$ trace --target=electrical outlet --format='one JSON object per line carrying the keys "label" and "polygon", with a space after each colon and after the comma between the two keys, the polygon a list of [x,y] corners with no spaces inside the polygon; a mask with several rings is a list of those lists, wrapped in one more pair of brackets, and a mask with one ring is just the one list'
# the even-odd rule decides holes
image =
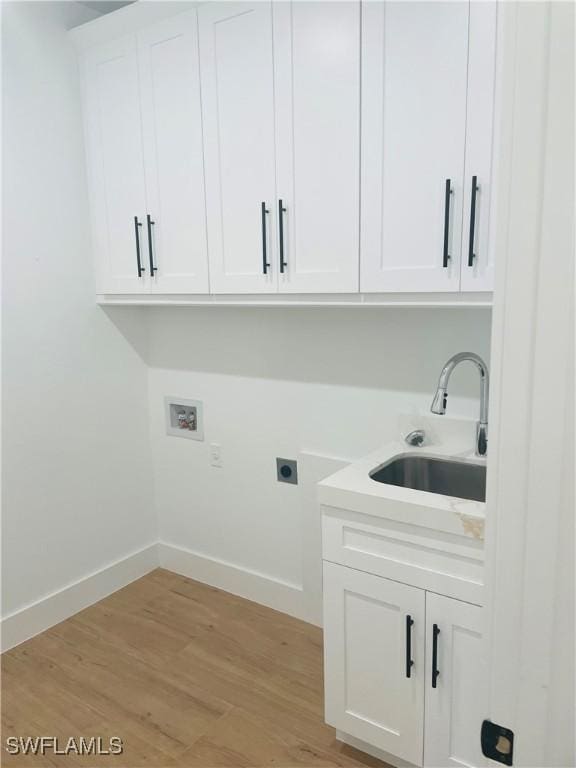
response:
{"label": "electrical outlet", "polygon": [[290,484],[298,484],[297,464],[296,460],[292,460],[280,458],[276,458],[277,474],[277,481]]}
{"label": "electrical outlet", "polygon": [[201,401],[172,397],[165,397],[165,407],[166,429],[168,435],[173,436],[182,437],[195,440],[204,440],[203,425],[203,406]]}
{"label": "electrical outlet", "polygon": [[221,445],[216,443],[210,443],[210,460],[211,466],[219,468],[223,466],[222,460]]}

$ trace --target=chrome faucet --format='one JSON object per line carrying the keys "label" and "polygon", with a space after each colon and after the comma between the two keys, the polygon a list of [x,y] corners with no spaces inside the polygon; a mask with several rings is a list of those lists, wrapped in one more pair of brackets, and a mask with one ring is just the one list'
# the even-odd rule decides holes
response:
{"label": "chrome faucet", "polygon": [[488,408],[488,401],[489,381],[488,368],[482,359],[474,353],[462,352],[454,355],[447,361],[442,370],[439,378],[437,390],[431,406],[431,411],[436,414],[442,415],[446,413],[446,407],[448,394],[447,389],[449,379],[454,369],[460,362],[467,361],[473,362],[477,366],[480,376],[480,415],[476,430],[476,456],[487,456]]}

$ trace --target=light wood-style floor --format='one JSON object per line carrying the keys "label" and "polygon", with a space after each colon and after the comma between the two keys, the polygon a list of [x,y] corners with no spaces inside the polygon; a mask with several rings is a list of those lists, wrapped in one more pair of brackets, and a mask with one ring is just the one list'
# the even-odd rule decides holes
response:
{"label": "light wood-style floor", "polygon": [[[119,768],[186,766],[193,768],[227,767],[350,766],[382,766],[382,763],[336,741],[334,730],[323,723],[322,660],[322,630],[267,608],[169,572],[159,569],[2,656],[2,766],[113,766]],[[125,745],[121,756],[9,756],[4,749],[6,737],[11,736],[57,736],[64,744],[70,736],[119,736]]]}

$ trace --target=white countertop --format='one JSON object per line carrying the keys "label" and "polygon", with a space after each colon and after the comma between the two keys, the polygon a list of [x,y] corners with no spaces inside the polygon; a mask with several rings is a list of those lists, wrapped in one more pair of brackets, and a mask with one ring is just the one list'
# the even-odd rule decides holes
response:
{"label": "white countertop", "polygon": [[[318,498],[321,505],[336,508],[410,524],[446,533],[478,539],[484,539],[485,503],[381,483],[372,479],[369,473],[396,456],[408,454],[414,455],[450,457],[472,463],[485,465],[486,459],[475,456],[474,451],[475,421],[429,416],[402,416],[400,420],[398,439],[387,443],[374,452],[351,464],[322,481],[318,484]],[[401,437],[416,428],[425,428],[426,440],[422,447],[408,446]]]}

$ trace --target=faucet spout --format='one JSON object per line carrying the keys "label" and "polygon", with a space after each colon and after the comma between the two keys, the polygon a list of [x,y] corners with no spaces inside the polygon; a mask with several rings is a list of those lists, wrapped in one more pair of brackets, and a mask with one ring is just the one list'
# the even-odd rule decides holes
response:
{"label": "faucet spout", "polygon": [[472,362],[477,367],[480,377],[480,414],[476,432],[476,455],[485,456],[487,452],[488,412],[489,380],[488,369],[482,358],[474,353],[462,352],[454,355],[445,364],[440,375],[436,392],[431,407],[431,411],[436,414],[442,415],[446,413],[446,409],[448,394],[448,383],[455,366],[464,361]]}
{"label": "faucet spout", "polygon": [[445,388],[439,386],[436,392],[431,406],[431,410],[434,414],[443,415],[446,413],[446,407],[448,394]]}

